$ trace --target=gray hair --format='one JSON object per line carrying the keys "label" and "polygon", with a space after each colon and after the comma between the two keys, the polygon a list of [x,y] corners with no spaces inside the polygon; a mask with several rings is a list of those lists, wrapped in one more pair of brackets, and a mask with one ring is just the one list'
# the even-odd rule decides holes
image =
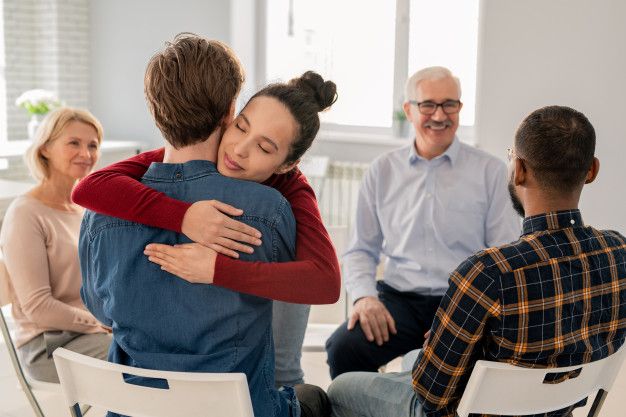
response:
{"label": "gray hair", "polygon": [[445,78],[452,78],[457,86],[459,99],[461,95],[461,87],[459,78],[454,75],[449,69],[439,66],[435,66],[422,69],[413,74],[407,81],[405,85],[405,101],[417,99],[417,87],[419,83],[425,80],[437,80]]}

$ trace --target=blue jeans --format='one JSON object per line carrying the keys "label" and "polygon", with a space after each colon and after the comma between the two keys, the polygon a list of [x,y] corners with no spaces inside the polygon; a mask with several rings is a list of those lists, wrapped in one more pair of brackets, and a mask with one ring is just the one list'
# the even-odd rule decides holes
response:
{"label": "blue jeans", "polygon": [[277,387],[284,386],[290,386],[303,383],[304,372],[301,367],[301,352],[310,309],[310,305],[295,304],[277,301],[273,301],[273,314],[272,323],[275,353],[275,383]]}
{"label": "blue jeans", "polygon": [[422,407],[412,389],[411,371],[396,373],[358,372],[345,373],[339,376],[333,381],[328,389],[328,394],[332,409],[332,417],[425,417]]}

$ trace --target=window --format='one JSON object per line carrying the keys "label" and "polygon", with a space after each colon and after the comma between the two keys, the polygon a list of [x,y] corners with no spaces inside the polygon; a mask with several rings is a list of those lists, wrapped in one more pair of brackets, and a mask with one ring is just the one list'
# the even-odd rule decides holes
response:
{"label": "window", "polygon": [[7,132],[6,125],[7,127],[6,96],[5,64],[6,61],[5,56],[4,15],[3,11],[4,5],[2,1],[0,1],[0,144],[7,140]]}
{"label": "window", "polygon": [[366,2],[355,0],[276,0],[266,3],[265,24],[265,56],[263,69],[266,81],[286,80],[311,69],[336,82],[340,98],[331,112],[321,115],[324,123],[372,128],[391,128],[393,108],[400,108],[404,98],[404,83],[408,75],[425,66],[440,65],[449,67],[462,80],[464,109],[461,115],[461,125],[474,125],[474,114],[478,20],[478,0],[441,0],[437,2],[422,0],[397,0],[396,5],[388,0],[373,0]]}

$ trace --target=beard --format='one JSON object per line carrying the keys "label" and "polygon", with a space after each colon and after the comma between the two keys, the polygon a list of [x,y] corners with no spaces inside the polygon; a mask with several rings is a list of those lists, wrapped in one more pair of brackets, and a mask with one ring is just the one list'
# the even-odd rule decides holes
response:
{"label": "beard", "polygon": [[513,207],[518,214],[523,218],[525,217],[525,211],[522,203],[516,193],[515,188],[511,180],[508,184],[508,189],[510,197]]}

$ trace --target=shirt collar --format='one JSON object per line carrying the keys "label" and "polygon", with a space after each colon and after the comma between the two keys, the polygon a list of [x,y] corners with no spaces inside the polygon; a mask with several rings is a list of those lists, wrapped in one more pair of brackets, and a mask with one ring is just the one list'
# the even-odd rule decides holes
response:
{"label": "shirt collar", "polygon": [[215,163],[207,160],[193,160],[185,163],[159,163],[153,162],[144,175],[144,178],[155,180],[164,180],[181,181],[203,175],[217,173],[217,169]]}
{"label": "shirt collar", "polygon": [[[433,159],[434,160],[443,158],[447,158],[453,166],[458,158],[461,145],[457,136],[455,135],[452,142],[443,154]],[[409,164],[413,164],[420,160],[424,161],[425,159],[418,154],[415,147],[415,140],[414,138],[409,150]]]}
{"label": "shirt collar", "polygon": [[574,227],[580,227],[584,226],[581,214],[577,208],[573,210],[568,210],[552,212],[528,217],[525,218],[523,222],[523,235],[548,230],[555,230]]}

